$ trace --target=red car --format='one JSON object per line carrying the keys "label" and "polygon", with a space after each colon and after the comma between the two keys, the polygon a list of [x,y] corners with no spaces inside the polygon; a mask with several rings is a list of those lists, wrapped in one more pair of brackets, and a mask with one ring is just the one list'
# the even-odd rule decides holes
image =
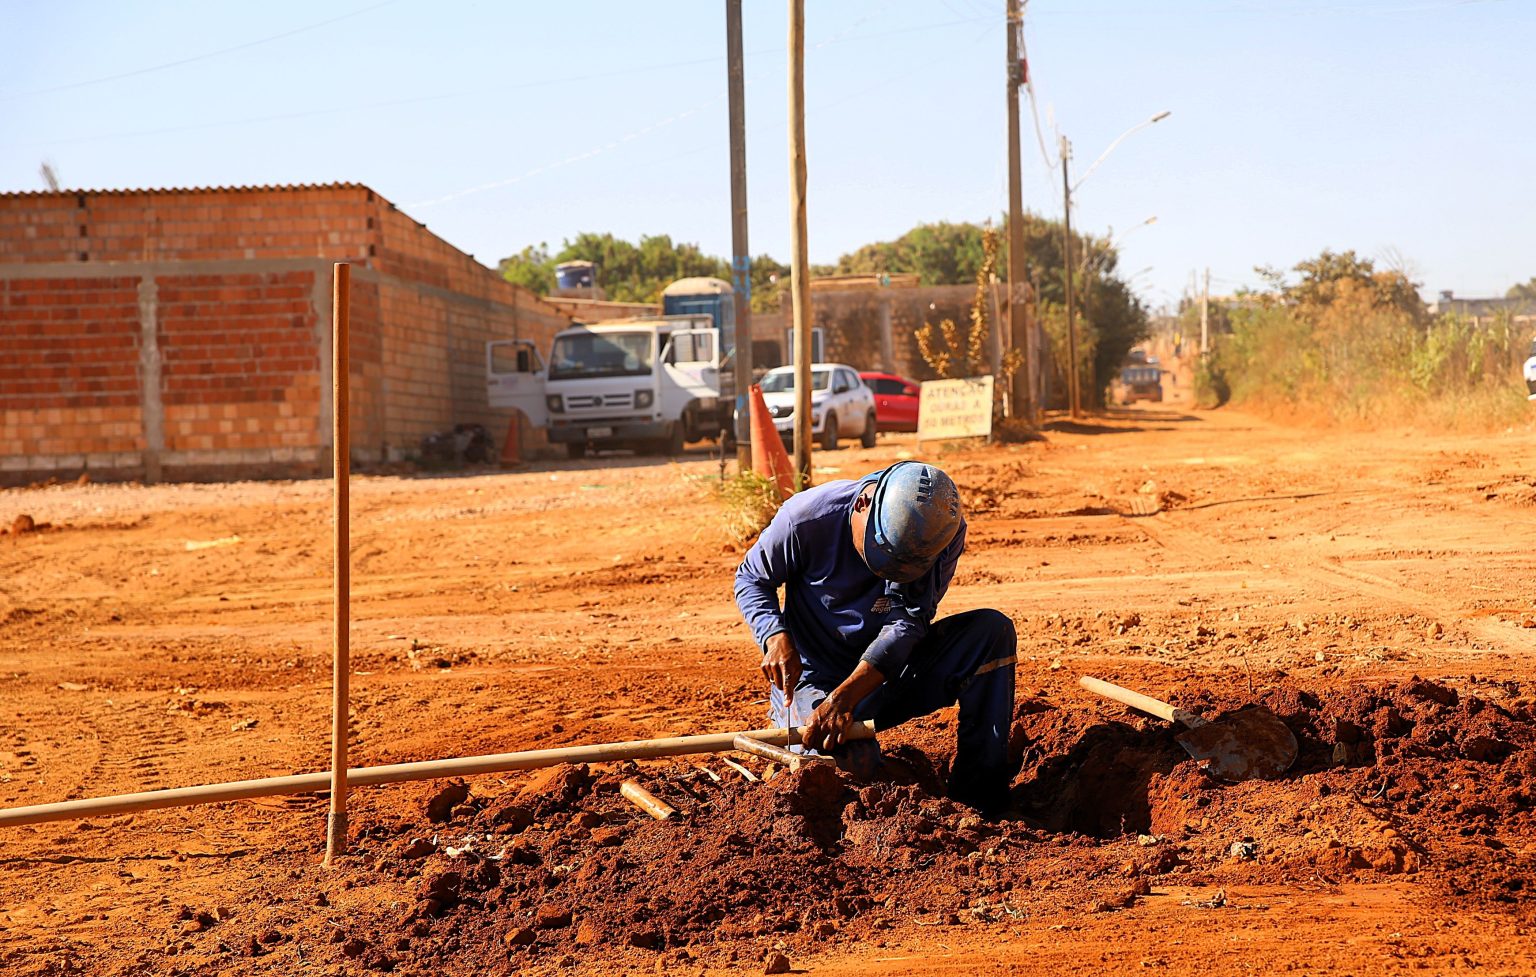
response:
{"label": "red car", "polygon": [[918,424],[920,389],[917,384],[894,374],[879,372],[860,372],[860,378],[874,393],[878,429],[882,431],[916,431]]}

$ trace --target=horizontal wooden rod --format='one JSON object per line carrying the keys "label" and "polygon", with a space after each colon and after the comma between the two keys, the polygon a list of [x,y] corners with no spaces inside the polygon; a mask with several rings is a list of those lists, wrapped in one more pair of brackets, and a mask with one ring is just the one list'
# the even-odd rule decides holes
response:
{"label": "horizontal wooden rod", "polygon": [[801,763],[814,758],[798,755],[786,749],[744,734],[736,737],[733,743],[736,750],[780,763],[792,771],[800,769]]}
{"label": "horizontal wooden rod", "polygon": [[[778,728],[642,740],[352,768],[346,778],[351,786],[366,786],[542,768],[567,763],[593,763],[734,751],[736,737],[742,736],[779,746],[799,744],[802,728]],[[331,783],[330,771],[98,797],[0,810],[0,827],[102,816],[261,797],[326,791]],[[871,739],[875,733],[873,721],[853,723],[845,735],[851,739]]]}

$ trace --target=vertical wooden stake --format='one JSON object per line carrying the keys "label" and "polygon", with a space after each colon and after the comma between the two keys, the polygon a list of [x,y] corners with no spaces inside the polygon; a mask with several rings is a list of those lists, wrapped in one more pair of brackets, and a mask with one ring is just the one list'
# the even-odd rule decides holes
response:
{"label": "vertical wooden stake", "polygon": [[804,37],[805,29],[804,0],[789,0],[788,56],[789,60],[788,108],[791,185],[791,296],[795,401],[793,431],[793,465],[798,474],[797,491],[811,487],[811,377],[812,349],[806,195],[807,183],[804,107]]}
{"label": "vertical wooden stake", "polygon": [[333,557],[334,601],[333,715],[330,807],[327,824],[326,867],[339,855],[346,854],[348,827],[347,817],[349,710],[350,549],[349,544],[349,332],[350,264],[341,261],[333,266],[333,335],[332,339],[333,393],[334,553]]}

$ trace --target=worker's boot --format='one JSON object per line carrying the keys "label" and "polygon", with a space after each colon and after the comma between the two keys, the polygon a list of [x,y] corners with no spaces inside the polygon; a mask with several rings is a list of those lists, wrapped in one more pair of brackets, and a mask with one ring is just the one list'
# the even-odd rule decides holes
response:
{"label": "worker's boot", "polygon": [[957,802],[973,808],[983,817],[989,820],[996,820],[1005,817],[1009,811],[1011,770],[1006,766],[993,768],[964,764],[957,759],[949,780],[947,793],[949,797]]}

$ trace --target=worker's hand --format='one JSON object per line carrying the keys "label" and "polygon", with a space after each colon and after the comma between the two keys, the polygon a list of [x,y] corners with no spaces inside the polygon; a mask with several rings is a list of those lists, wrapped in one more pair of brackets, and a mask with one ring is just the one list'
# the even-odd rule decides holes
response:
{"label": "worker's hand", "polygon": [[784,692],[786,697],[791,696],[799,681],[802,670],[799,654],[787,632],[777,632],[766,641],[766,651],[761,664],[762,672],[772,685]]}
{"label": "worker's hand", "polygon": [[805,723],[802,741],[808,747],[822,751],[830,751],[845,742],[847,730],[854,720],[853,710],[884,683],[884,676],[868,662],[860,661],[848,678],[826,697]]}
{"label": "worker's hand", "polygon": [[853,721],[853,708],[856,703],[848,702],[835,691],[817,707],[806,721],[802,733],[802,743],[809,748],[824,752],[830,752],[844,742],[846,731]]}

